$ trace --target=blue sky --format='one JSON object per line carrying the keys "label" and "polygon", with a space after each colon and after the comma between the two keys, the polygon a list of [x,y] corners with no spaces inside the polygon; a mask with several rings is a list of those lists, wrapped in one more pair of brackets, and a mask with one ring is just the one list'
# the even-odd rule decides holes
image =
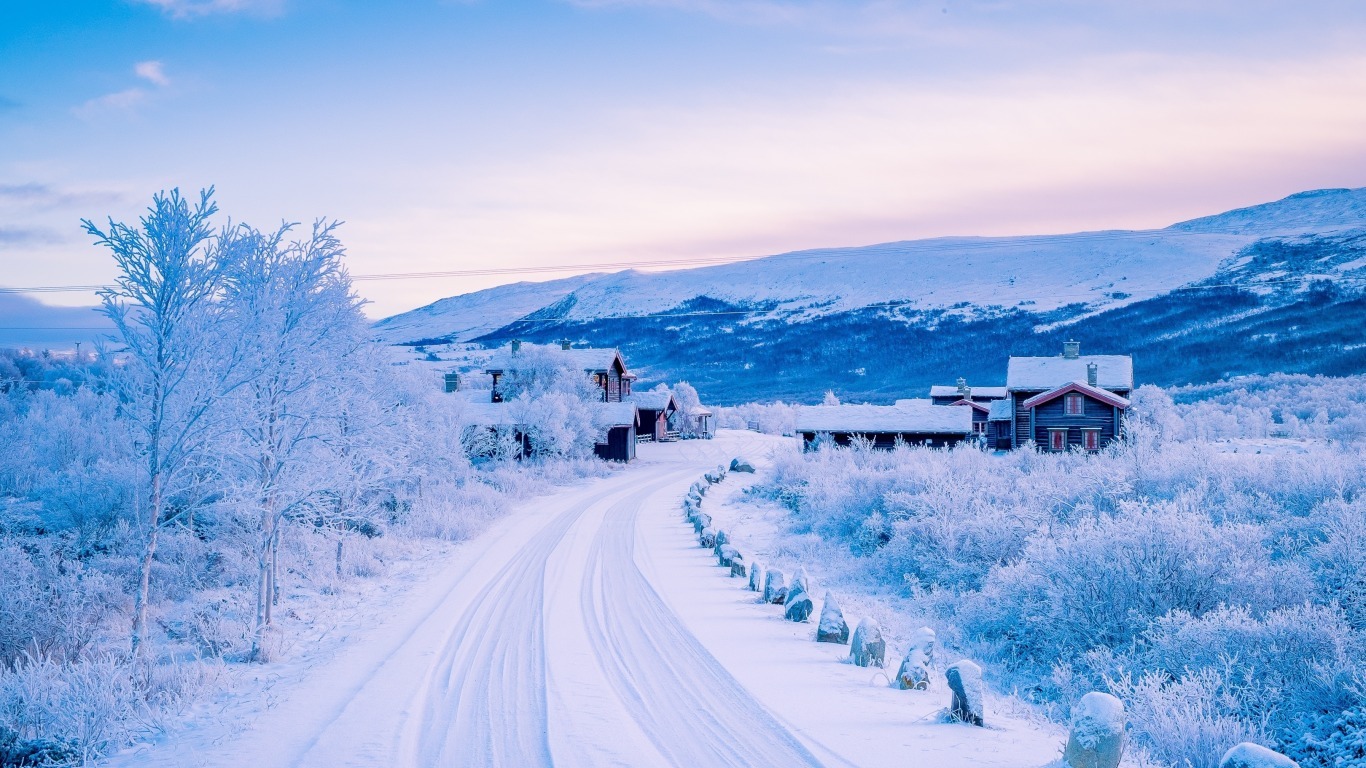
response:
{"label": "blue sky", "polygon": [[[1366,8],[1359,2],[940,2],[777,0],[416,1],[390,4],[311,0],[157,0],[153,2],[7,2],[0,15],[0,285],[99,284],[111,277],[108,259],[79,232],[79,217],[134,217],[158,188],[216,186],[223,212],[261,226],[324,215],[345,220],[353,272],[364,273],[764,255],[779,251],[952,234],[1008,234],[1157,226],[1310,188],[1366,185]],[[510,279],[491,277],[359,284],[377,317]],[[88,304],[90,296],[64,293],[44,300]]]}

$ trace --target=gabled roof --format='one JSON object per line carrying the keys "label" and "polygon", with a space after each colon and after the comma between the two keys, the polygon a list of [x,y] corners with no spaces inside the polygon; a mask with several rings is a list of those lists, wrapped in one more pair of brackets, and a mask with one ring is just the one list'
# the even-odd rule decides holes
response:
{"label": "gabled roof", "polygon": [[463,403],[460,414],[462,421],[469,426],[492,427],[519,427],[524,426],[513,417],[508,403],[502,403],[482,402],[470,400]]}
{"label": "gabled roof", "polygon": [[626,367],[618,349],[614,348],[576,348],[565,350],[557,345],[534,345],[522,343],[522,351],[513,354],[509,348],[501,349],[492,356],[485,368],[486,373],[500,373],[505,371],[518,369],[520,355],[525,351],[532,349],[539,351],[546,350],[563,357],[573,366],[592,373],[608,372],[618,362],[625,373]]}
{"label": "gabled roof", "polygon": [[[971,396],[975,398],[981,397],[990,398],[1004,398],[1008,396],[1007,388],[998,386],[969,386]],[[930,397],[960,397],[960,391],[956,385],[935,385],[930,388]]]}
{"label": "gabled roof", "polygon": [[676,411],[678,408],[671,392],[650,390],[643,392],[633,392],[626,400],[635,404],[637,408],[648,410]]}
{"label": "gabled roof", "polygon": [[1070,392],[1078,392],[1119,408],[1126,409],[1130,404],[1129,400],[1097,387],[1093,387],[1081,381],[1074,381],[1028,399],[1023,404],[1023,408],[1032,408],[1055,399]]}
{"label": "gabled roof", "polygon": [[805,406],[799,408],[796,420],[796,432],[879,433],[910,433],[964,435],[972,431],[972,410],[923,404],[890,406],[865,405]]}
{"label": "gabled roof", "polygon": [[961,399],[948,405],[953,406],[969,406],[984,413],[989,413],[990,407],[986,404],[964,399]]}
{"label": "gabled roof", "polygon": [[1008,364],[1007,390],[1035,390],[1046,391],[1074,381],[1088,381],[1087,367],[1091,362],[1097,365],[1097,385],[1101,388],[1111,390],[1133,390],[1132,357],[1125,355],[1084,355],[1073,358],[1060,356],[1048,357],[1011,357]]}
{"label": "gabled roof", "polygon": [[988,416],[988,421],[1010,421],[1013,417],[1013,401],[1009,399],[995,400],[990,405]]}

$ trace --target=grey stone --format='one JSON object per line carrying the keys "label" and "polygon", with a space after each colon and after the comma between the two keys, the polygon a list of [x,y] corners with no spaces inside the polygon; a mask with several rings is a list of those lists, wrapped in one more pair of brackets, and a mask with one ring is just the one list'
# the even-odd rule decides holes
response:
{"label": "grey stone", "polygon": [[699,536],[699,541],[701,547],[708,548],[713,548],[715,543],[715,532],[712,528],[708,527],[702,530]]}
{"label": "grey stone", "polygon": [[984,726],[984,691],[981,668],[971,660],[963,660],[948,666],[945,675],[952,693],[950,716],[956,720],[978,726]]}
{"label": "grey stone", "polygon": [[820,616],[816,637],[817,642],[822,642],[843,644],[849,641],[849,628],[843,616],[842,611],[833,593],[827,592]]}
{"label": "grey stone", "polygon": [[813,610],[813,603],[808,593],[799,584],[789,589],[785,602],[784,618],[790,621],[799,622],[804,622],[808,620]]}
{"label": "grey stone", "polygon": [[1114,696],[1100,692],[1090,692],[1083,696],[1073,709],[1070,734],[1064,753],[1064,763],[1067,768],[1118,768],[1124,751],[1125,713],[1123,703]]}
{"label": "grey stone", "polygon": [[749,568],[749,577],[748,588],[754,592],[762,592],[763,588],[763,569],[760,563],[756,562]]}
{"label": "grey stone", "polygon": [[765,575],[763,594],[764,602],[781,605],[784,603],[787,593],[787,588],[785,574],[781,571],[772,568]]}
{"label": "grey stone", "polygon": [[928,627],[922,627],[912,635],[909,648],[900,666],[897,676],[897,684],[900,689],[906,690],[910,689],[923,690],[929,687],[936,637],[934,630]]}
{"label": "grey stone", "polygon": [[736,457],[730,462],[729,470],[734,472],[751,473],[755,473],[755,468],[750,462],[740,457]]}
{"label": "grey stone", "polygon": [[876,622],[869,618],[863,618],[855,629],[851,640],[850,657],[854,664],[864,667],[872,666],[883,667],[885,663],[885,644],[880,627]]}

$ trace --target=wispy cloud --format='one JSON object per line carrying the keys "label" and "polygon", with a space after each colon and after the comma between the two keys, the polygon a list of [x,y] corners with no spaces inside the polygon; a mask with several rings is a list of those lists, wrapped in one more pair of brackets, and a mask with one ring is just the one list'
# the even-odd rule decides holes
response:
{"label": "wispy cloud", "polygon": [[139,77],[144,79],[158,86],[164,87],[170,85],[170,81],[165,74],[162,61],[150,60],[137,63],[134,68],[135,74]]}
{"label": "wispy cloud", "polygon": [[279,16],[284,12],[285,0],[136,0],[146,5],[154,6],[167,15],[177,19],[190,19],[213,15],[230,14],[243,14],[267,17]]}
{"label": "wispy cloud", "polygon": [[156,60],[147,60],[135,64],[133,68],[135,76],[154,85],[155,89],[150,90],[142,86],[135,86],[90,99],[73,109],[73,113],[82,120],[91,121],[117,114],[131,114],[152,100],[155,90],[168,88],[171,84],[169,77],[165,74],[163,62]]}
{"label": "wispy cloud", "polygon": [[38,182],[28,182],[16,184],[0,184],[0,210],[21,207],[28,209],[46,209],[96,204],[109,205],[120,203],[125,199],[125,193],[108,189],[69,189]]}
{"label": "wispy cloud", "polygon": [[63,241],[58,233],[50,229],[29,227],[25,228],[6,227],[0,226],[0,244],[12,246],[29,245],[42,245],[53,244]]}

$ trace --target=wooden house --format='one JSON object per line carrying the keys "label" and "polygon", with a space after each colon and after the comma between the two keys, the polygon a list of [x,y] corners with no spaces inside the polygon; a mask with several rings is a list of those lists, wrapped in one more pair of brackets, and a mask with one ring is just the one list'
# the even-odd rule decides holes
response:
{"label": "wooden house", "polygon": [[1007,385],[1011,407],[1010,444],[1012,448],[1031,444],[1048,451],[1063,451],[1071,449],[1100,450],[1119,436],[1123,413],[1129,406],[1128,397],[1133,388],[1132,357],[1125,355],[1081,355],[1079,342],[1067,341],[1062,355],[1054,357],[1011,357],[1008,364]]}
{"label": "wooden house", "polygon": [[667,440],[671,431],[670,426],[676,418],[678,407],[672,393],[667,390],[652,390],[631,395],[626,401],[633,403],[639,412],[638,437],[643,440],[661,442]]}
{"label": "wooden house", "polygon": [[994,450],[1010,450],[1012,446],[1012,433],[1013,409],[1011,399],[1002,399],[991,402],[987,417],[985,439],[987,447]]}
{"label": "wooden house", "polygon": [[806,406],[799,409],[796,421],[796,431],[802,438],[805,449],[809,450],[822,440],[830,440],[839,445],[847,445],[856,440],[868,441],[875,448],[890,449],[899,444],[945,447],[956,445],[969,438],[973,433],[971,409],[936,407],[925,401],[899,401],[897,405],[889,406],[864,405]]}
{"label": "wooden house", "polygon": [[598,442],[594,448],[595,455],[604,460],[625,463],[636,459],[637,430],[639,423],[639,413],[635,405],[629,402],[609,402],[601,405],[605,416],[606,428],[602,443]]}
{"label": "wooden house", "polygon": [[[632,383],[637,377],[629,372],[618,349],[594,348],[575,348],[567,341],[562,343],[556,351],[577,368],[582,368],[601,392],[603,402],[616,403],[630,397]],[[508,349],[495,354],[485,370],[492,377],[491,402],[502,402],[505,394],[504,378],[520,369],[519,356],[524,356],[530,346],[514,340]]]}

